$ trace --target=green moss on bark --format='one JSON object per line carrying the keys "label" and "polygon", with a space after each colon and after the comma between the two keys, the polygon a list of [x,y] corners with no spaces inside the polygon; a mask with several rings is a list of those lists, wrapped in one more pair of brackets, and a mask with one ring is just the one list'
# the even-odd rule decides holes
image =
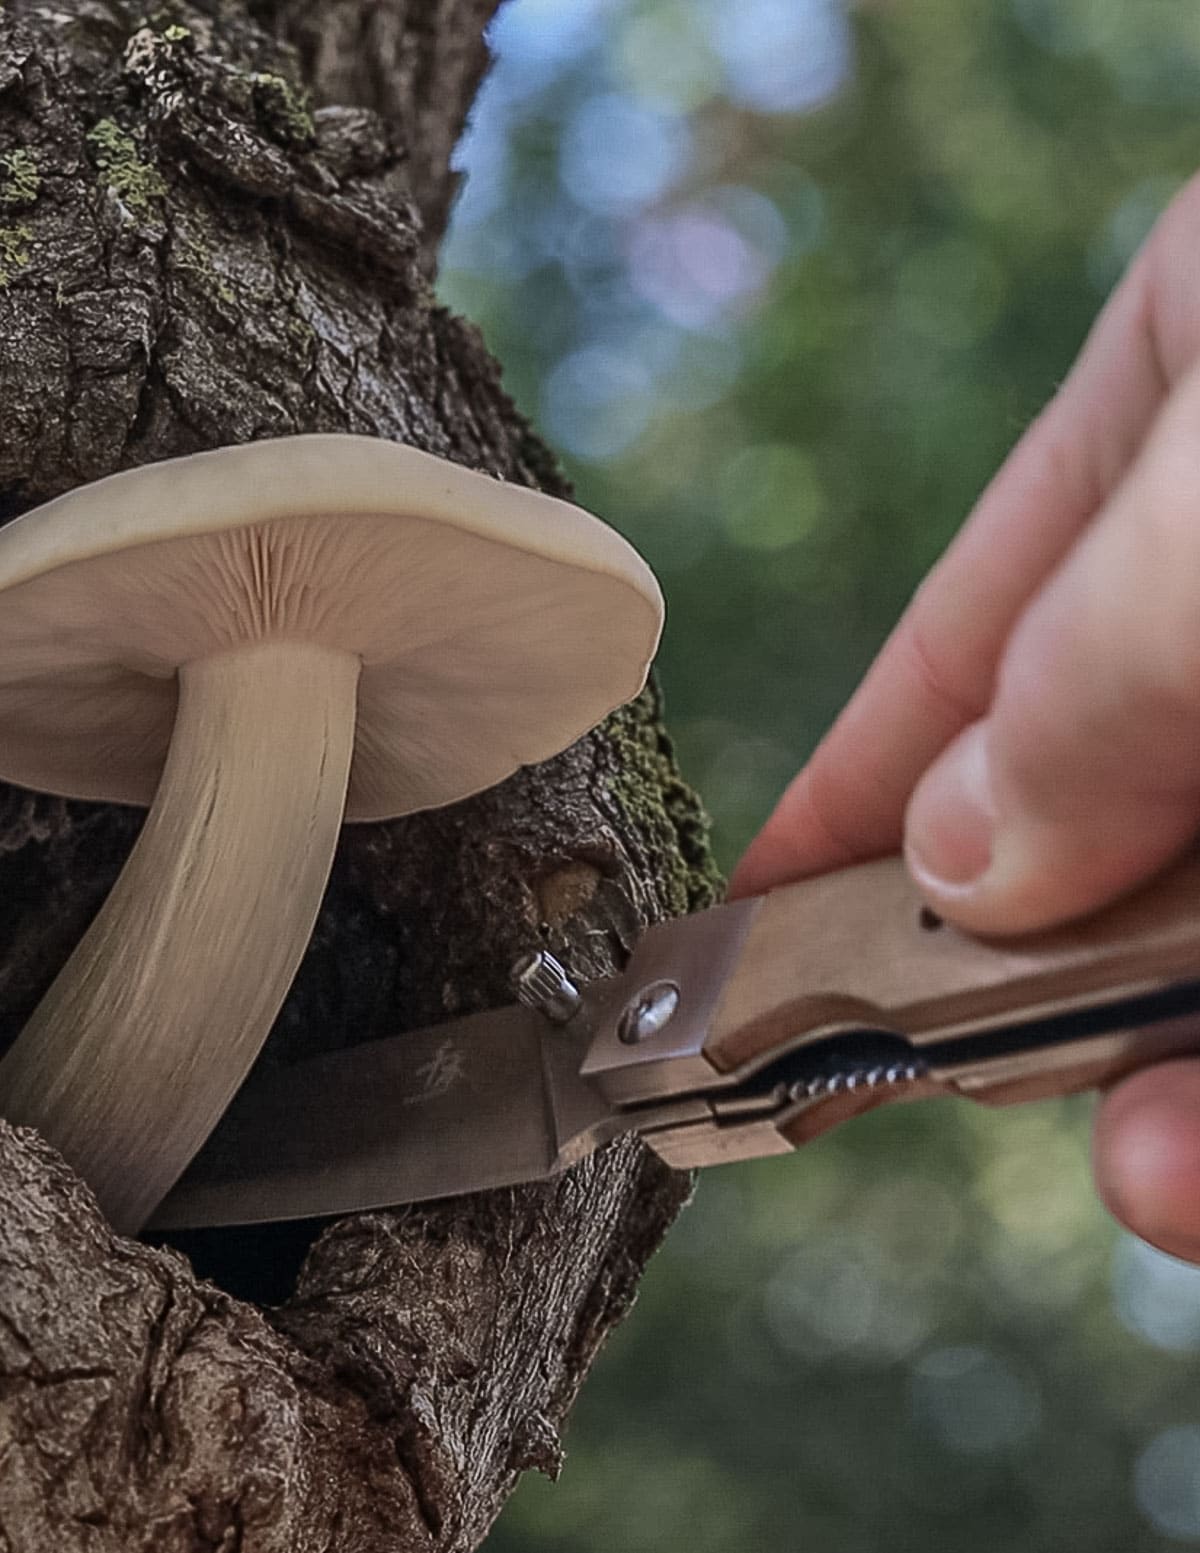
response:
{"label": "green moss on bark", "polygon": [[165,196],[168,186],[159,170],[144,159],[134,138],[111,118],[101,119],[88,133],[87,139],[92,148],[96,163],[106,187],[130,211],[140,216],[150,215],[156,202]]}
{"label": "green moss on bark", "polygon": [[36,159],[32,152],[24,148],[17,148],[0,156],[0,207],[21,207],[35,203],[41,184],[41,178]]}
{"label": "green moss on bark", "polygon": [[33,237],[32,229],[24,225],[0,226],[0,291],[7,288],[17,272],[27,266],[30,256],[30,247]]}
{"label": "green moss on bark", "polygon": [[189,235],[178,241],[173,248],[174,268],[182,274],[192,278],[211,296],[228,307],[236,303],[236,294],[228,281],[217,272],[212,252],[202,238]]}
{"label": "green moss on bark", "polygon": [[624,819],[640,834],[659,859],[659,878],[667,911],[673,915],[703,909],[719,900],[724,885],[709,848],[710,821],[697,795],[679,774],[673,744],[663,726],[661,694],[652,685],[636,700],[612,715],[604,728],[614,759],[607,786]]}
{"label": "green moss on bark", "polygon": [[306,93],[278,74],[259,72],[252,76],[256,102],[260,117],[275,136],[287,144],[300,147],[310,144],[315,139],[315,126]]}

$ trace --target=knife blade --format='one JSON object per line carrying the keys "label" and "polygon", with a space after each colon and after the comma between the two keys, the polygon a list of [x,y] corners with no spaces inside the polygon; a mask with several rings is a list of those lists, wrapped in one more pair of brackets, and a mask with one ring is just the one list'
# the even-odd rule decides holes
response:
{"label": "knife blade", "polygon": [[531,1009],[518,1005],[258,1072],[244,1086],[184,1178],[160,1205],[148,1226],[152,1230],[253,1223],[347,1212],[503,1186],[546,1177],[628,1125],[612,1105],[577,1075],[592,1034],[587,1020],[556,1030]]}

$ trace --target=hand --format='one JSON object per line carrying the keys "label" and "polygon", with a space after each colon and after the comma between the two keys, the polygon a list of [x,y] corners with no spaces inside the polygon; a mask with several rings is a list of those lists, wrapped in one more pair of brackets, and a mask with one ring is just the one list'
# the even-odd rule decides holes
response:
{"label": "hand", "polygon": [[[912,874],[931,906],[966,929],[999,934],[1043,927],[1095,909],[1165,865],[1200,829],[1200,271],[1200,177],[1189,184],[1164,214],[1101,314],[1065,384],[1007,460],[953,544],[922,586],[857,692],[738,865],[732,886],[739,896],[903,847]],[[1100,1105],[1093,1159],[1099,1191],[1112,1211],[1137,1234],[1177,1256],[1200,1262],[1200,1063],[1200,1058],[1147,1069],[1118,1085]]]}

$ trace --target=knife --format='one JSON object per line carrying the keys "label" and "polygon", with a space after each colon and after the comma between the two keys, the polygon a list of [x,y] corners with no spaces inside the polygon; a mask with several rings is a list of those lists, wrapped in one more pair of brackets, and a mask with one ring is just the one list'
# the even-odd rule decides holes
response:
{"label": "knife", "polygon": [[1113,1081],[1136,1067],[1200,1047],[1200,850],[1145,887],[1090,918],[1039,935],[983,940],[960,932],[925,908],[898,857],[867,863],[649,928],[622,973],[579,987],[548,953],[531,953],[515,969],[517,1004],[281,1066],[259,1066],[150,1224],[152,1229],[181,1229],[331,1215],[488,1189],[553,1176],[620,1134],[636,1132],[672,1166],[694,1167],[787,1152],[843,1121],[885,1102],[952,1095],[994,1105],[1065,1094]]}

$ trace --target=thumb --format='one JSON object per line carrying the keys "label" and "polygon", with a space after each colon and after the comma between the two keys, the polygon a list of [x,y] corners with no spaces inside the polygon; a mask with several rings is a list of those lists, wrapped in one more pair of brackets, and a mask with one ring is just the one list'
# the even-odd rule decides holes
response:
{"label": "thumb", "polygon": [[985,933],[1024,932],[1085,913],[1141,881],[1180,850],[1200,826],[1200,457],[1200,374],[1179,385],[1134,466],[1094,523],[1030,604],[1005,647],[988,715],[962,732],[917,784],[905,818],[905,850],[913,876],[933,908],[969,930]]}

